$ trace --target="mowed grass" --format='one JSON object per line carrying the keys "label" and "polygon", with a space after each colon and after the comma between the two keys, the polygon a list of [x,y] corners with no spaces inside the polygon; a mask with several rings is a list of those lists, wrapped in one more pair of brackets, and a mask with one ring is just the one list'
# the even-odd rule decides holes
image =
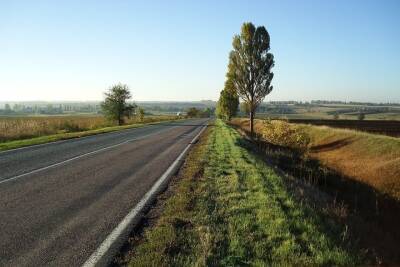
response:
{"label": "mowed grass", "polygon": [[175,116],[163,116],[147,116],[141,121],[134,118],[126,121],[126,125],[119,126],[115,126],[102,116],[57,116],[35,117],[10,117],[0,118],[0,151],[18,148],[26,146],[46,143],[61,140],[81,137],[131,128],[138,127],[150,123],[174,120],[179,118]]}
{"label": "mowed grass", "polygon": [[210,127],[199,143],[191,152],[179,174],[180,180],[173,188],[172,197],[166,201],[163,211],[155,224],[146,230],[130,254],[129,266],[260,266],[283,265],[295,266],[314,265],[358,265],[362,259],[359,253],[352,249],[345,237],[345,229],[332,219],[323,215],[305,202],[299,201],[286,186],[284,179],[280,176],[260,158],[249,151],[246,147],[248,143],[242,139],[236,131],[218,120],[214,127]]}

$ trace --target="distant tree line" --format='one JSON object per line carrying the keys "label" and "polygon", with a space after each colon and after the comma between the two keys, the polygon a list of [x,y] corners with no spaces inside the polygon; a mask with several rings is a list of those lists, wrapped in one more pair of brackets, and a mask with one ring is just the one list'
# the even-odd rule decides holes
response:
{"label": "distant tree line", "polygon": [[199,109],[195,107],[190,107],[186,112],[186,117],[191,118],[202,118],[211,117],[214,112],[214,110],[213,108]]}
{"label": "distant tree line", "polygon": [[54,115],[72,113],[97,113],[101,112],[100,104],[88,104],[84,103],[64,104],[52,104],[48,103],[44,104],[20,104],[14,103],[16,104],[11,104],[5,103],[3,109],[0,109],[0,115],[31,115],[37,114],[50,115]]}

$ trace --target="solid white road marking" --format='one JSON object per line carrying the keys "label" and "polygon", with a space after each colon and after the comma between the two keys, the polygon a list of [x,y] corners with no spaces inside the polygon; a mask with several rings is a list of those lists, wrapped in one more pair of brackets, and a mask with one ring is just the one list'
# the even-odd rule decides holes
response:
{"label": "solid white road marking", "polygon": [[3,154],[11,152],[33,148],[50,145],[63,143],[71,141],[75,141],[82,140],[87,138],[91,138],[105,135],[118,133],[131,130],[148,128],[155,125],[143,125],[145,126],[141,126],[124,129],[108,132],[91,135],[80,137],[76,137],[68,139],[63,140],[59,140],[51,142],[40,144],[30,145],[18,148],[11,149],[2,151],[0,151],[0,154]]}
{"label": "solid white road marking", "polygon": [[[201,130],[192,140],[186,147],[183,151],[169,167],[151,188],[143,197],[139,202],[118,225],[107,237],[93,254],[89,258],[83,265],[83,267],[93,267],[99,265],[107,265],[109,259],[104,259],[114,255],[107,255],[111,251],[113,246],[118,242],[122,242],[120,239],[124,237],[124,234],[128,234],[127,232],[132,225],[134,221],[144,208],[152,199],[167,179],[179,165],[178,165],[187,152],[191,146],[198,138],[207,126],[203,126]],[[114,250],[119,248],[114,247]]]}
{"label": "solid white road marking", "polygon": [[49,165],[48,166],[33,170],[34,171],[27,172],[16,176],[10,177],[0,181],[0,184],[6,183],[23,177],[32,174],[46,170],[57,166],[62,165],[71,161],[100,152],[106,150],[134,141],[140,140],[148,137],[168,130],[173,129],[180,126],[176,126],[157,132],[146,135],[140,137],[127,140],[117,144],[102,148],[97,150],[82,154],[60,162]]}

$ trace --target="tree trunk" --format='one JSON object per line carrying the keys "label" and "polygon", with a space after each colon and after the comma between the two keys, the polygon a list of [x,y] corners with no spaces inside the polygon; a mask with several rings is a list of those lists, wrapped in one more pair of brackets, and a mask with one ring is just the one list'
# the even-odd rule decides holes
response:
{"label": "tree trunk", "polygon": [[253,138],[254,130],[254,124],[253,126],[254,122],[254,112],[252,111],[250,111],[250,134],[251,138]]}

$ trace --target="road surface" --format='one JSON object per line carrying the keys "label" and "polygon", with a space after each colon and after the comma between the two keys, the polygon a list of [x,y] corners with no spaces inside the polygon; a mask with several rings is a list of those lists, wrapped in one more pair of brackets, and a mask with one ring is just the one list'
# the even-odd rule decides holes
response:
{"label": "road surface", "polygon": [[200,130],[206,122],[205,118],[169,123],[165,123],[82,138],[29,147],[6,152],[0,152],[0,266],[81,266],[109,234],[139,201]]}

